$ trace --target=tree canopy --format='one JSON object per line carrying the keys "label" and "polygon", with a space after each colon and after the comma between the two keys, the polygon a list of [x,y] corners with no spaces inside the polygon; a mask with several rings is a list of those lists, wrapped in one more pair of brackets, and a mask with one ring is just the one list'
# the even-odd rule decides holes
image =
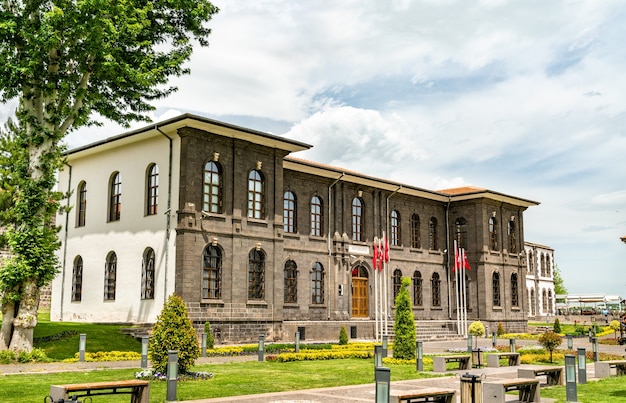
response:
{"label": "tree canopy", "polygon": [[190,73],[185,64],[191,56],[194,44],[207,46],[210,30],[206,24],[218,10],[208,0],[130,0],[120,1],[98,0],[0,0],[0,102],[18,99],[14,121],[2,132],[3,142],[0,175],[0,187],[10,195],[10,202],[2,201],[3,212],[0,216],[10,226],[5,238],[13,257],[0,268],[0,296],[4,318],[15,318],[3,321],[0,336],[0,349],[32,350],[32,330],[36,323],[40,287],[49,283],[57,272],[59,264],[53,252],[58,247],[57,230],[52,223],[62,195],[54,191],[56,170],[61,166],[63,151],[62,141],[66,134],[82,126],[98,124],[98,115],[127,126],[134,120],[147,120],[146,112],[154,109],[150,102],[164,97],[177,89],[167,83],[171,77]]}

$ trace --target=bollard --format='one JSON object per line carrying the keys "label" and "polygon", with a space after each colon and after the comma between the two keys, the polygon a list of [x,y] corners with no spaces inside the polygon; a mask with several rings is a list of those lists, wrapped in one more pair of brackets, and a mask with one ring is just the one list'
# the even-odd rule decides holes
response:
{"label": "bollard", "polygon": [[383,355],[382,350],[383,350],[382,346],[378,345],[376,345],[374,346],[375,352],[375,368],[380,367],[382,367],[382,361]]}
{"label": "bollard", "polygon": [[497,342],[497,336],[496,332],[493,332],[492,335],[492,346],[495,347]]}
{"label": "bollard", "polygon": [[79,337],[79,361],[84,363],[85,359],[86,339],[86,334],[80,334]]}
{"label": "bollard", "polygon": [[567,342],[568,350],[573,350],[573,337],[570,333],[570,335],[567,335]]}
{"label": "bollard", "polygon": [[489,338],[489,326],[485,326],[485,338]]}
{"label": "bollard", "polygon": [[598,362],[599,360],[599,356],[598,341],[596,337],[592,337],[592,346],[593,358],[594,362]]}
{"label": "bollard", "polygon": [[264,336],[262,335],[259,336],[258,349],[258,361],[260,362],[264,361]]}
{"label": "bollard", "polygon": [[472,351],[472,345],[473,347],[472,340],[472,335],[470,334],[467,339],[467,352],[471,353]]}
{"label": "bollard", "polygon": [[295,334],[295,353],[299,353],[300,347],[300,334],[301,333],[297,332]]}
{"label": "bollard", "polygon": [[565,355],[565,370],[566,392],[566,402],[577,402],[576,370],[575,355]]}
{"label": "bollard", "polygon": [[586,384],[586,350],[583,348],[578,348],[577,352],[578,360],[578,382],[582,384]]}
{"label": "bollard", "polygon": [[143,369],[147,369],[148,367],[148,337],[144,336],[143,338],[142,336],[142,348],[141,367]]}
{"label": "bollard", "polygon": [[468,373],[460,377],[461,388],[460,403],[482,403],[483,401],[482,384],[480,375],[475,375]]}
{"label": "bollard", "polygon": [[201,346],[201,355],[202,357],[206,357],[207,341],[207,335],[206,333],[202,333]]}
{"label": "bollard", "polygon": [[388,355],[388,337],[387,335],[383,335],[382,338],[382,354],[383,358],[386,358]]}
{"label": "bollard", "polygon": [[178,350],[169,350],[168,353],[167,376],[167,380],[166,401],[177,401],[177,387],[178,365]]}
{"label": "bollard", "polygon": [[511,353],[515,353],[516,351],[516,347],[515,342],[516,344],[516,339],[509,339],[510,347],[510,351]]}
{"label": "bollard", "polygon": [[417,361],[416,363],[417,371],[423,371],[423,342],[421,341],[417,341],[416,352]]}
{"label": "bollard", "polygon": [[389,403],[390,397],[390,369],[385,367],[376,367],[375,370],[375,403]]}

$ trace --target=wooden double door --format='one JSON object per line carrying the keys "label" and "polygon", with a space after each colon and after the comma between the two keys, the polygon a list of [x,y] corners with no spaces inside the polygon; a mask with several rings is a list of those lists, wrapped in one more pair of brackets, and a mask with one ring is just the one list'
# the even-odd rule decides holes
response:
{"label": "wooden double door", "polygon": [[367,270],[362,266],[357,266],[352,271],[352,318],[369,318],[369,280],[367,276]]}

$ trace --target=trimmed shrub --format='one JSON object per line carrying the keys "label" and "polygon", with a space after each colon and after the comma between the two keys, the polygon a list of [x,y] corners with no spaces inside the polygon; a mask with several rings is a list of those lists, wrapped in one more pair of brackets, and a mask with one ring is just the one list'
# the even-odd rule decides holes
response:
{"label": "trimmed shrub", "polygon": [[182,298],[174,294],[167,299],[162,311],[158,316],[149,341],[149,355],[155,371],[161,373],[166,373],[167,368],[168,350],[178,350],[178,372],[184,374],[194,364],[196,359],[200,356],[200,350],[196,333],[189,318],[187,309]]}
{"label": "trimmed shrub", "polygon": [[395,338],[393,346],[393,358],[404,359],[415,359],[416,341],[416,331],[414,318],[411,305],[411,299],[408,289],[411,284],[410,278],[406,277],[402,277],[401,286],[395,301],[395,319],[394,328]]}
{"label": "trimmed shrub", "polygon": [[506,333],[505,332],[502,322],[499,322],[498,325],[497,332],[497,336],[501,336]]}
{"label": "trimmed shrub", "polygon": [[474,340],[476,346],[477,344],[477,338],[483,336],[485,333],[485,328],[481,321],[475,321],[470,324],[470,325],[468,329],[468,333],[473,336],[474,336]]}
{"label": "trimmed shrub", "polygon": [[348,337],[346,329],[344,326],[342,326],[340,331],[339,338],[339,344],[342,345],[347,345],[348,343]]}
{"label": "trimmed shrub", "polygon": [[206,337],[207,343],[207,349],[213,349],[214,347],[214,338],[213,334],[211,330],[210,323],[209,321],[206,321],[204,325],[204,333],[208,336]]}
{"label": "trimmed shrub", "polygon": [[560,322],[558,318],[556,318],[554,322],[553,329],[554,333],[560,334],[561,332],[561,327]]}

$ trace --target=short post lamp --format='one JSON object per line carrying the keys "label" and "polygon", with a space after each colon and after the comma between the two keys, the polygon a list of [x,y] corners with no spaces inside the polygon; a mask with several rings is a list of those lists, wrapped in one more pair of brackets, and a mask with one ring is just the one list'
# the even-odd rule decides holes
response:
{"label": "short post lamp", "polygon": [[375,352],[375,368],[382,367],[382,365],[383,351],[382,353],[383,347],[380,345],[376,345],[374,346]]}
{"label": "short post lamp", "polygon": [[592,337],[592,346],[593,358],[594,362],[595,362],[599,361],[599,356],[598,341],[596,337]]}
{"label": "short post lamp", "polygon": [[264,361],[264,335],[260,335],[259,337],[258,346],[258,361],[260,362]]}
{"label": "short post lamp", "polygon": [[513,339],[509,339],[510,347],[510,351],[511,353],[515,353],[516,351],[516,339],[512,338]]}
{"label": "short post lamp", "polygon": [[168,350],[167,376],[167,380],[166,401],[177,401],[177,388],[178,366],[178,350]]}
{"label": "short post lamp", "polygon": [[207,341],[207,334],[203,332],[202,335],[201,343],[201,347],[202,357],[206,357]]}
{"label": "short post lamp", "polygon": [[489,338],[489,327],[487,324],[485,327],[485,338]]}
{"label": "short post lamp", "polygon": [[467,343],[467,351],[471,353],[472,351],[473,344],[472,339],[472,335],[470,334],[468,334]]}
{"label": "short post lamp", "polygon": [[85,359],[86,339],[86,334],[80,334],[79,337],[79,361],[84,363]]}
{"label": "short post lamp", "polygon": [[417,371],[423,371],[423,342],[421,341],[417,341],[416,354],[417,359],[416,366]]}
{"label": "short post lamp", "polygon": [[573,355],[565,355],[565,370],[566,392],[566,402],[577,402],[577,396],[576,373],[576,364],[575,359],[577,358]]}
{"label": "short post lamp", "polygon": [[593,334],[592,328],[589,328],[588,333],[588,340],[591,344],[592,340],[592,336],[593,338],[592,334]]}
{"label": "short post lamp", "polygon": [[390,398],[390,369],[385,367],[375,367],[375,403],[388,403]]}
{"label": "short post lamp", "polygon": [[573,350],[573,335],[569,334],[568,336],[567,334],[567,342],[568,350]]}
{"label": "short post lamp", "polygon": [[143,337],[142,338],[142,345],[141,368],[143,369],[147,369],[148,367],[148,342],[149,338],[145,336]]}
{"label": "short post lamp", "polygon": [[583,348],[578,348],[577,350],[578,364],[578,382],[582,384],[586,384],[587,383],[586,368],[586,350]]}
{"label": "short post lamp", "polygon": [[496,348],[495,347],[497,342],[497,334],[498,333],[494,332],[492,334],[492,347]]}
{"label": "short post lamp", "polygon": [[388,335],[383,335],[382,338],[382,355],[385,359],[388,355]]}
{"label": "short post lamp", "polygon": [[295,335],[295,352],[298,353],[299,353],[300,347],[300,332],[296,332]]}

